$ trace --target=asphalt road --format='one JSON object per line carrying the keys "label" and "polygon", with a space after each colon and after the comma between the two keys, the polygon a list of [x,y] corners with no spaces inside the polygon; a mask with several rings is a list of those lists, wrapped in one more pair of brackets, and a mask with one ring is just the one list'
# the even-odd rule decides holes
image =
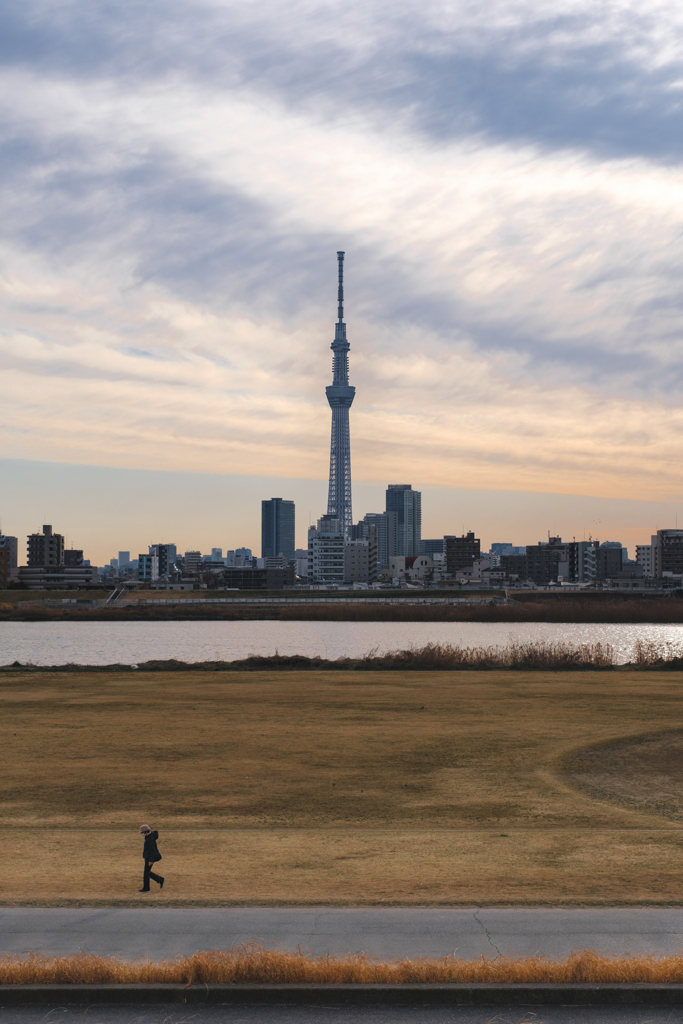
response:
{"label": "asphalt road", "polygon": [[84,1015],[84,1007],[40,1007],[3,1010],[0,1001],[0,1024],[85,1024],[160,1024],[683,1024],[683,1008],[647,1007],[632,1008],[560,1007],[528,1009],[522,1006],[498,1007],[373,1008],[265,1007],[239,1007],[181,1008],[177,1006],[131,1007],[89,1007]]}
{"label": "asphalt road", "polygon": [[252,939],[269,948],[295,949],[298,945],[315,954],[361,951],[380,958],[457,955],[464,957],[535,954],[563,957],[576,949],[595,949],[610,953],[674,953],[683,950],[683,908],[555,909],[513,908],[466,909],[362,908],[268,908],[182,909],[145,907],[138,909],[112,909],[14,908],[0,909],[0,951],[18,953],[31,950],[54,954],[77,952],[160,959],[202,950],[225,949]]}

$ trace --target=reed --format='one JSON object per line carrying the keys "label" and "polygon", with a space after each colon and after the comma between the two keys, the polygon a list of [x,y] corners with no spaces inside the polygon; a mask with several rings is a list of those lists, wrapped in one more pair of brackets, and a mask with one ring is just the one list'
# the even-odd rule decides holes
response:
{"label": "reed", "polygon": [[659,644],[652,641],[637,641],[634,648],[633,664],[641,668],[668,669],[678,670],[683,669],[683,658],[680,647],[667,643]]}
{"label": "reed", "polygon": [[180,661],[164,660],[149,661],[138,665],[138,671],[185,671],[189,668],[207,671],[252,671],[273,670],[298,671],[304,670],[369,671],[422,671],[493,670],[506,669],[544,671],[609,669],[615,666],[614,654],[610,645],[598,643],[575,646],[564,643],[531,642],[510,644],[503,648],[491,647],[460,647],[456,645],[435,643],[379,654],[374,650],[360,658],[343,657],[333,660],[297,655],[254,656],[230,662],[219,661],[188,664]]}
{"label": "reed", "polygon": [[437,959],[420,958],[381,962],[358,952],[344,957],[316,956],[305,952],[271,951],[251,943],[227,951],[213,950],[160,962],[144,961],[127,962],[118,958],[79,954],[57,957],[34,953],[18,956],[0,956],[0,985],[47,984],[298,984],[302,983],[325,984],[540,983],[683,983],[683,955],[665,956],[610,956],[589,950],[575,952],[562,961],[541,956],[461,959],[454,956]]}

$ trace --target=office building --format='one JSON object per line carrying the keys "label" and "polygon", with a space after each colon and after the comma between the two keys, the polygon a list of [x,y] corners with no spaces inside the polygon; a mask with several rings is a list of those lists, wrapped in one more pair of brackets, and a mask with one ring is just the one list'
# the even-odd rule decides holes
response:
{"label": "office building", "polygon": [[50,589],[60,590],[94,588],[98,587],[98,569],[84,563],[76,566],[55,565],[39,566],[28,566],[20,567],[16,570],[19,581],[31,590]]}
{"label": "office building", "polygon": [[440,555],[444,553],[444,538],[427,539],[423,538],[420,543],[420,554],[425,555],[431,559],[436,554]]}
{"label": "office building", "polygon": [[186,551],[184,554],[184,572],[189,573],[195,573],[199,570],[199,566],[202,560],[201,552],[196,550],[192,551]]}
{"label": "office building", "polygon": [[287,561],[294,560],[295,556],[295,505],[293,501],[276,498],[262,501],[261,532],[261,540],[262,558],[268,558],[283,555]]}
{"label": "office building", "polygon": [[174,570],[177,556],[177,547],[173,544],[162,544],[160,543],[149,546],[148,553],[157,557],[158,561],[158,577],[164,578]]}
{"label": "office building", "polygon": [[331,346],[333,353],[333,384],[326,388],[326,395],[332,412],[329,481],[327,515],[341,520],[344,536],[350,539],[353,522],[352,513],[351,468],[349,412],[355,396],[355,387],[349,385],[349,363],[348,354],[350,346],[347,340],[343,306],[344,297],[343,282],[344,251],[337,253],[338,263],[338,318],[335,328],[335,338]]}
{"label": "office building", "polygon": [[326,515],[317,520],[317,527],[310,527],[308,533],[308,574],[310,582],[317,582],[339,584],[344,582],[345,570],[345,546],[346,540],[343,521],[335,516]]}
{"label": "office building", "polygon": [[389,558],[397,553],[398,540],[397,529],[397,513],[393,511],[379,513],[367,513],[362,522],[364,529],[356,534],[361,539],[366,539],[368,526],[374,526],[376,530],[378,557],[378,570],[381,571],[382,567],[387,565]]}
{"label": "office building", "polygon": [[420,554],[421,536],[421,492],[413,491],[411,485],[399,484],[388,485],[386,493],[386,511],[396,513],[397,519],[396,528],[397,540],[395,553],[399,555],[412,556]]}
{"label": "office building", "polygon": [[652,538],[652,542],[656,549],[655,557],[658,563],[661,576],[683,574],[683,530],[673,529],[660,529]]}
{"label": "office building", "polygon": [[474,561],[480,559],[480,541],[471,530],[464,536],[448,535],[444,536],[444,543],[446,566],[446,572],[453,573],[461,569],[471,568]]}
{"label": "office building", "polygon": [[271,556],[258,559],[259,566],[268,569],[281,569],[286,568],[289,560],[283,555],[279,555],[277,556]]}
{"label": "office building", "polygon": [[27,567],[58,566],[64,564],[64,539],[62,535],[54,533],[51,525],[44,525],[42,534],[35,533],[28,536],[27,549]]}

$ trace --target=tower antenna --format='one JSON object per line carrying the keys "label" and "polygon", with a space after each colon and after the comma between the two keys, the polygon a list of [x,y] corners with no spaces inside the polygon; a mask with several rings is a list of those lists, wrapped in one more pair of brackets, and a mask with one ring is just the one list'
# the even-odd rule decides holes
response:
{"label": "tower antenna", "polygon": [[344,252],[338,250],[338,318],[335,328],[335,337],[331,347],[333,354],[333,384],[326,388],[327,399],[332,411],[330,465],[327,514],[334,516],[342,522],[343,533],[350,538],[353,520],[352,513],[349,411],[355,395],[355,387],[349,385],[349,367],[348,354],[350,346],[347,340],[343,306],[344,300],[343,284]]}

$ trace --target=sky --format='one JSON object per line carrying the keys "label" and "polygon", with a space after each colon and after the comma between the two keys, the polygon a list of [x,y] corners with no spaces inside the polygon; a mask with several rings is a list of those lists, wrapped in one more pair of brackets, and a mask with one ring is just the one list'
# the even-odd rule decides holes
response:
{"label": "sky", "polygon": [[161,540],[186,548],[260,546],[260,499],[277,495],[297,501],[297,542],[302,546],[308,522],[326,511],[330,416],[326,398],[336,306],[336,251],[346,251],[346,317],[356,398],[351,414],[354,517],[382,509],[386,483],[407,481],[423,491],[423,536],[474,529],[484,542],[534,543],[551,532],[641,543],[683,514],[681,471],[683,356],[683,8],[672,2],[402,0],[222,2],[34,0],[0,12],[0,514],[4,531],[22,537],[48,521],[96,563]]}

